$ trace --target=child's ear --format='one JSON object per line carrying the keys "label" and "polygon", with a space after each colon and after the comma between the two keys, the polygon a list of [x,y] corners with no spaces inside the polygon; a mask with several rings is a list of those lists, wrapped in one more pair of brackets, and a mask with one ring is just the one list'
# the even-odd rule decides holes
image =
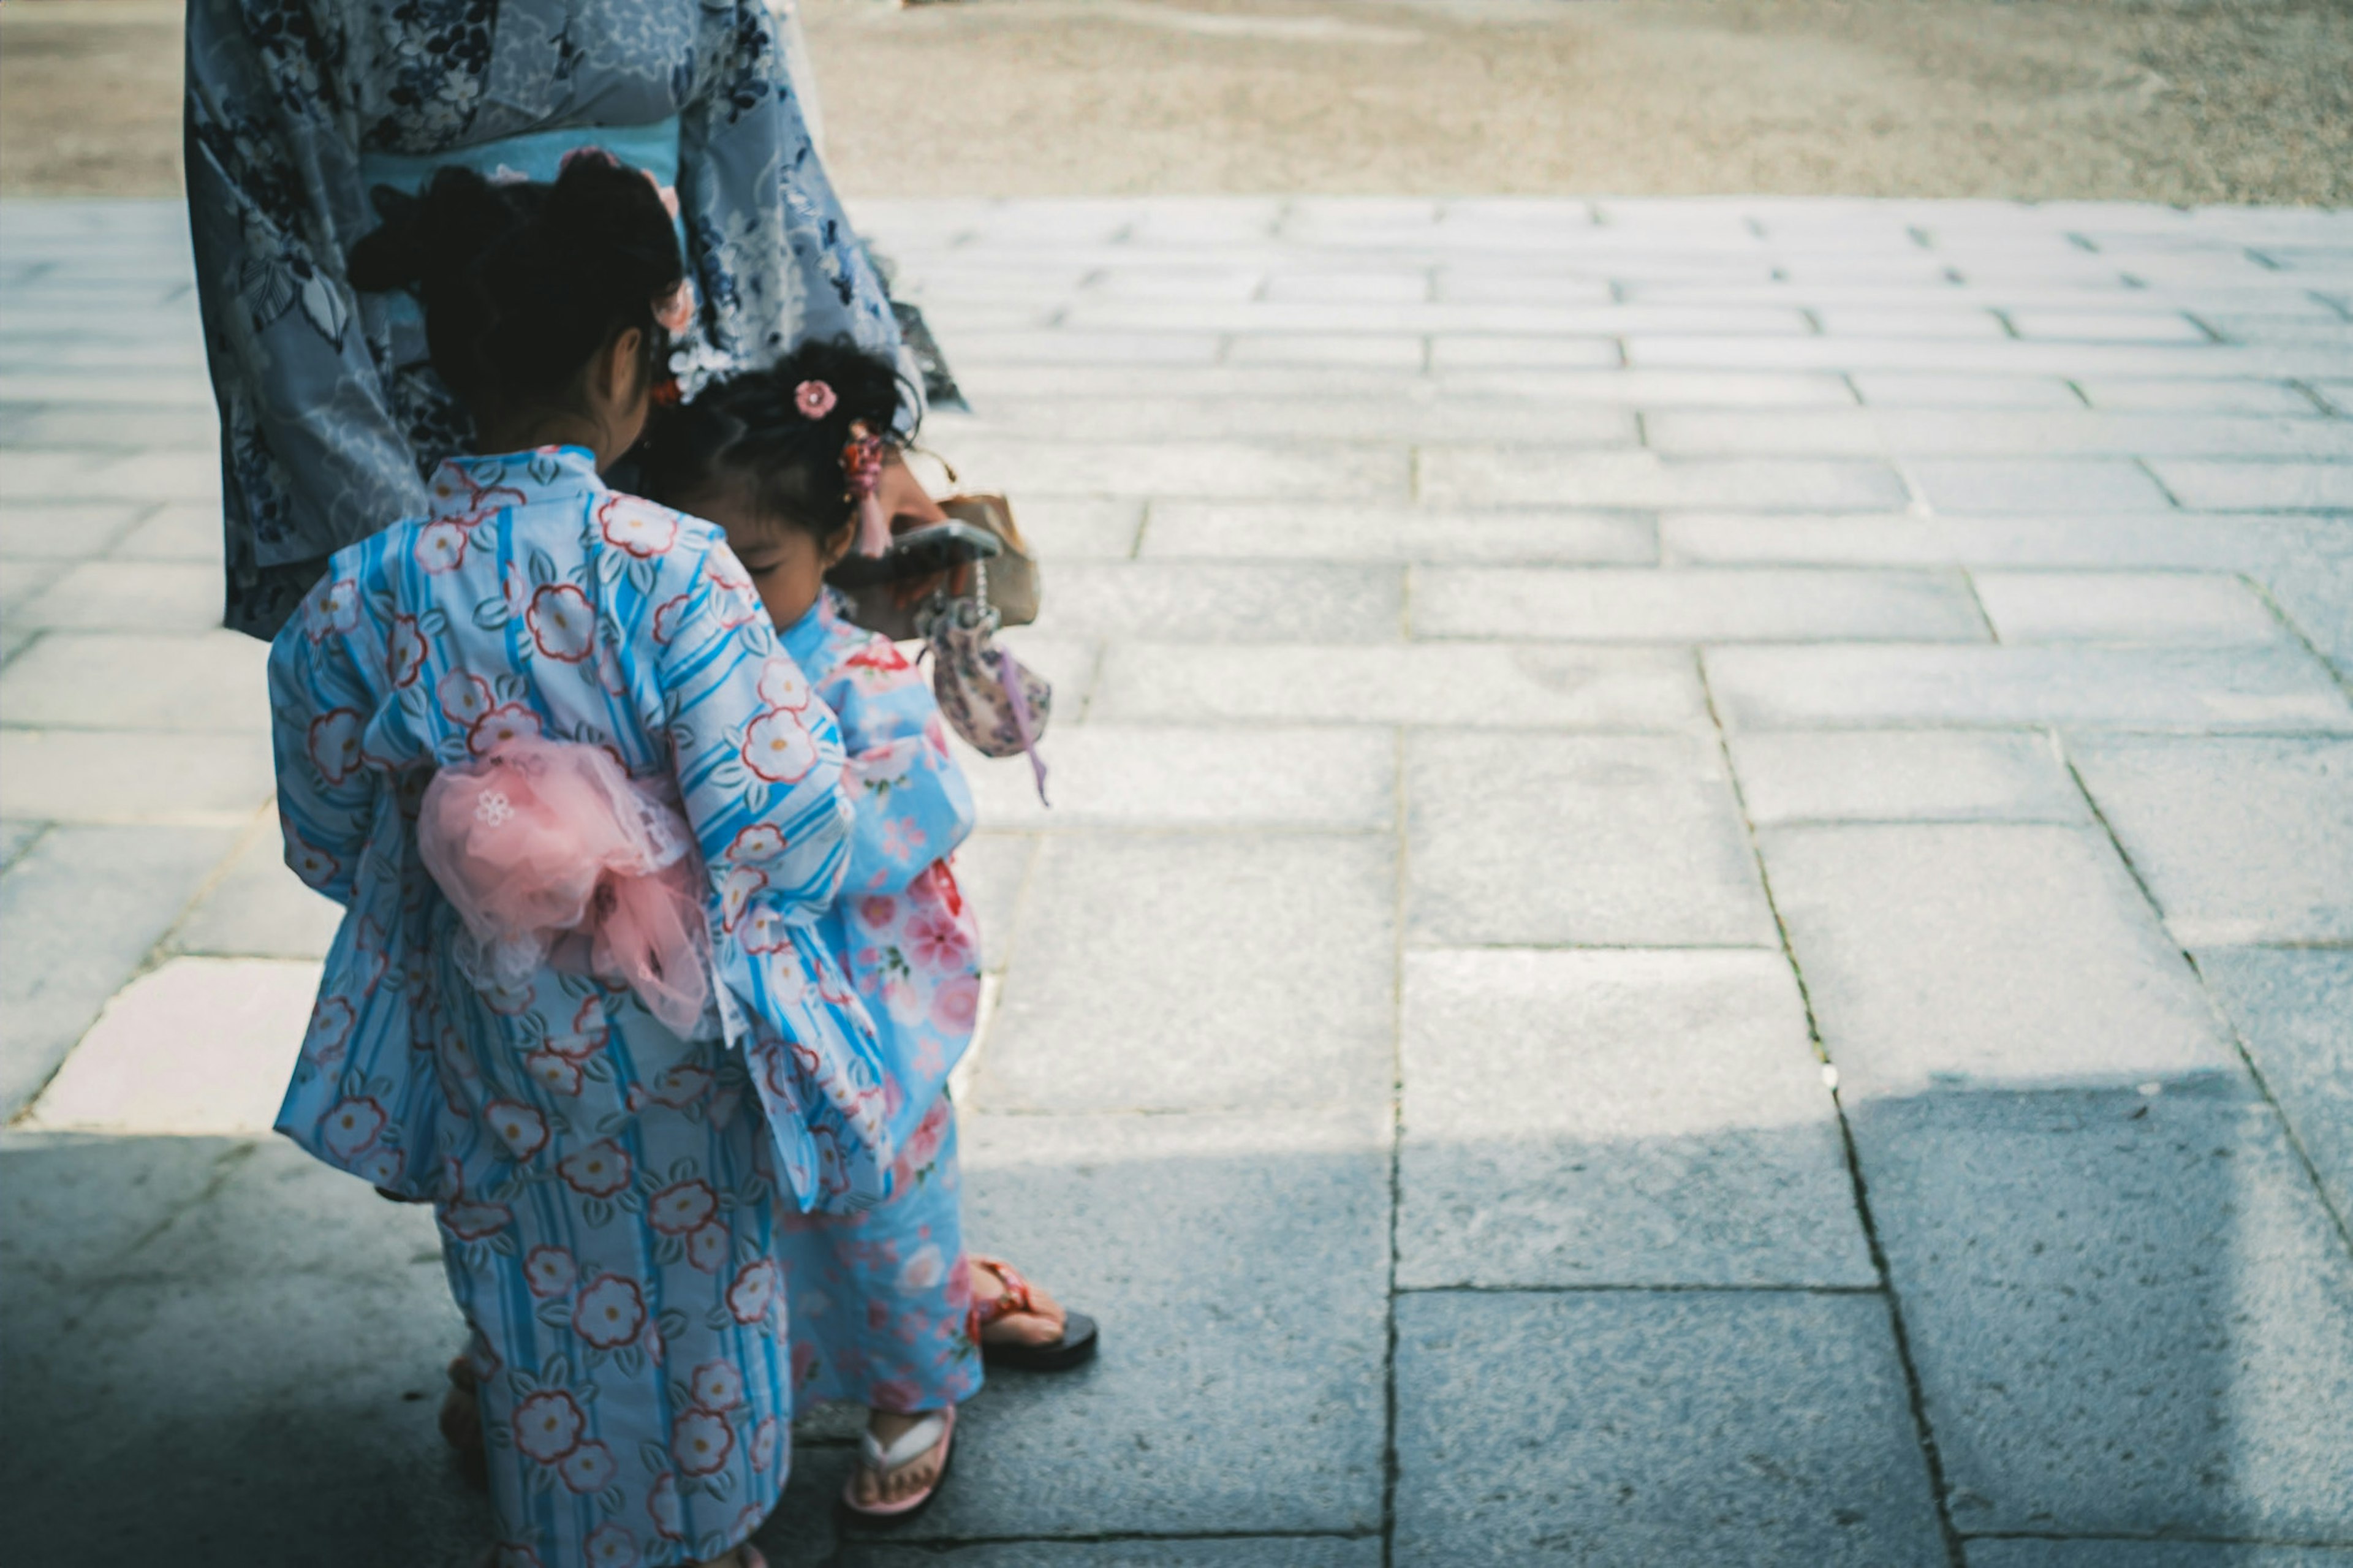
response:
{"label": "child's ear", "polygon": [[833,536],[820,542],[819,552],[822,567],[828,569],[837,564],[847,556],[855,540],[857,531],[854,521],[843,524]]}

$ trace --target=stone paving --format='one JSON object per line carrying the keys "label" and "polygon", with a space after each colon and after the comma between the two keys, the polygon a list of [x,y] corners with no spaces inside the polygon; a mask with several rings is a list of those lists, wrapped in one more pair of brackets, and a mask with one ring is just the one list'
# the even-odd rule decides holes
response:
{"label": "stone paving", "polygon": [[[2353,216],[2295,210],[1725,200],[884,203],[863,210],[980,410],[931,428],[968,480],[1008,487],[1047,562],[1047,614],[1017,641],[1059,684],[1050,811],[1016,764],[976,764],[987,827],[962,857],[987,926],[991,1015],[965,1095],[976,1238],[1029,1265],[1108,1323],[1101,1363],[1061,1381],[999,1377],[970,1409],[951,1486],[901,1544],[837,1541],[822,1503],[848,1464],[839,1415],[807,1420],[793,1491],[763,1538],[777,1564],[1365,1568],[1493,1563],[2319,1568],[2353,1546]],[[19,1561],[468,1564],[484,1527],[431,1431],[438,1364],[457,1339],[428,1226],[265,1136],[332,914],[275,865],[259,646],[216,629],[216,474],[180,216],[169,205],[13,205],[0,212],[0,919],[8,1541]]]}

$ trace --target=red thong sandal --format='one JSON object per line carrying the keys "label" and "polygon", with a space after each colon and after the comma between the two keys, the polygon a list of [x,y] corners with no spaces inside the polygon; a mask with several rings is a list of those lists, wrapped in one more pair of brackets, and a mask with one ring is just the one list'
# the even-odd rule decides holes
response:
{"label": "red thong sandal", "polygon": [[976,1301],[971,1310],[970,1335],[979,1346],[986,1364],[1038,1372],[1060,1372],[1076,1367],[1092,1357],[1099,1346],[1098,1323],[1086,1314],[1065,1310],[1063,1331],[1057,1341],[1044,1344],[984,1340],[982,1331],[990,1324],[1012,1316],[1041,1315],[1028,1280],[1009,1264],[1000,1259],[974,1255],[968,1263],[991,1270],[1004,1285],[1003,1292],[989,1301]]}
{"label": "red thong sandal", "polygon": [[952,1459],[956,1409],[953,1406],[926,1414],[887,1447],[869,1430],[860,1433],[859,1468],[884,1479],[935,1453],[940,1462],[933,1482],[921,1492],[896,1501],[863,1504],[857,1500],[855,1470],[844,1485],[839,1505],[849,1517],[868,1525],[887,1527],[905,1523],[929,1505],[945,1480]]}

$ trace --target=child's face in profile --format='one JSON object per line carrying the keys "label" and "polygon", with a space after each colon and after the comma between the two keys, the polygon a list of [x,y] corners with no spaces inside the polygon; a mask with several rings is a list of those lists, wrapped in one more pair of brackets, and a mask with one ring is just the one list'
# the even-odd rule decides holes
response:
{"label": "child's face in profile", "polygon": [[846,554],[855,532],[854,526],[844,526],[833,541],[824,542],[805,530],[754,512],[739,494],[696,497],[686,510],[721,526],[776,627],[781,631],[807,616],[823,589],[824,572]]}

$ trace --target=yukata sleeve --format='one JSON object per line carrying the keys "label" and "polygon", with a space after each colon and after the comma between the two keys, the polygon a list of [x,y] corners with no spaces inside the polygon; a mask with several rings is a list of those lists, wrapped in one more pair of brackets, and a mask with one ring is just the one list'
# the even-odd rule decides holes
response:
{"label": "yukata sleeve", "polygon": [[951,753],[935,700],[922,675],[889,640],[876,635],[851,655],[825,684],[821,694],[839,718],[847,760],[847,784],[856,810],[844,888],[848,894],[896,893],[956,848],[976,826],[976,812],[968,782]]}
{"label": "yukata sleeve", "polygon": [[220,417],[232,625],[270,636],[292,598],[268,598],[257,585],[290,577],[298,595],[323,566],[323,558],[394,519],[420,512],[425,496],[410,448],[369,345],[343,259],[346,247],[374,223],[359,187],[356,150],[334,99],[342,8],[288,0],[191,0],[187,19],[185,151],[193,250],[206,349]]}
{"label": "yukata sleeve", "polygon": [[286,863],[308,886],[348,908],[355,896],[360,861],[368,847],[385,773],[364,760],[364,739],[375,699],[338,630],[355,617],[358,595],[352,579],[320,582],[272,643],[268,672],[278,805]]}
{"label": "yukata sleeve", "polygon": [[769,1120],[783,1173],[801,1210],[869,1207],[887,1196],[892,1160],[882,1058],[874,1026],[820,935],[819,919],[834,903],[847,863],[851,809],[843,787],[843,756],[836,724],[775,636],[733,553],[714,542],[686,589],[656,609],[660,684],[681,803],[709,873],[710,921],[722,1018],[730,1041],[743,1049]]}
{"label": "yukata sleeve", "polygon": [[723,365],[764,367],[806,342],[841,338],[899,363],[914,404],[902,418],[907,431],[920,416],[922,374],[903,343],[887,289],[864,243],[850,226],[815,144],[776,24],[764,0],[740,0],[706,13],[707,39],[705,73],[681,116],[680,196],[702,301],[702,331]]}

